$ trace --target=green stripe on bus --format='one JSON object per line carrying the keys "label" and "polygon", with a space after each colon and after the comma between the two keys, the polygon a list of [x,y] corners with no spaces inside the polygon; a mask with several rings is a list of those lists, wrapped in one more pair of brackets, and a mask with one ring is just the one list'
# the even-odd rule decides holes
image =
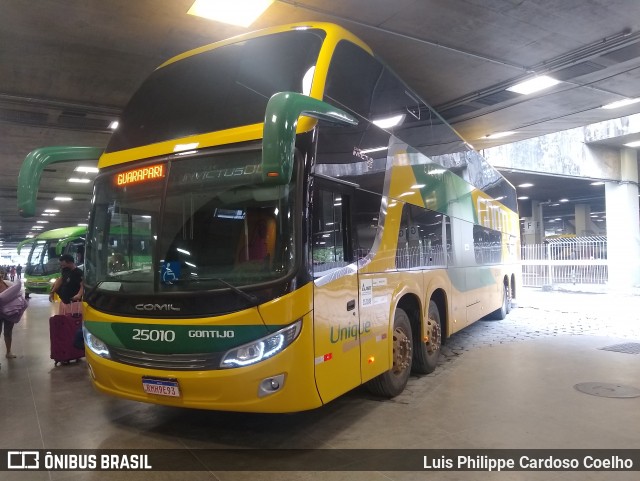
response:
{"label": "green stripe on bus", "polygon": [[[218,325],[214,326],[200,325],[176,325],[154,324],[117,323],[90,321],[84,321],[85,327],[94,335],[110,346],[157,354],[174,354],[207,353],[224,351],[260,338],[266,336],[269,332],[264,325]],[[275,330],[285,326],[279,326]]]}

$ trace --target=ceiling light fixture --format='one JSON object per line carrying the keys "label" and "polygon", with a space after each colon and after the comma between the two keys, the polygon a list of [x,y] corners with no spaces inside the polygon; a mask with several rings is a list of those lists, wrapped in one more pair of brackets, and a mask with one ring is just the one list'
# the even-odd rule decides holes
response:
{"label": "ceiling light fixture", "polygon": [[632,142],[624,144],[624,146],[629,147],[639,147],[640,145],[640,141],[636,141]]}
{"label": "ceiling light fixture", "polygon": [[243,27],[249,27],[257,18],[261,16],[275,0],[196,0],[188,11],[187,14],[201,17],[220,22]]}
{"label": "ceiling light fixture", "polygon": [[91,181],[90,179],[86,178],[70,178],[69,177],[68,182],[73,183],[90,183]]}
{"label": "ceiling light fixture", "polygon": [[401,124],[406,116],[403,114],[400,115],[374,120],[373,119],[373,123],[379,127],[385,129],[394,127]]}
{"label": "ceiling light fixture", "polygon": [[528,95],[551,87],[561,82],[549,76],[543,75],[533,78],[519,83],[508,88],[506,90],[524,95]]}
{"label": "ceiling light fixture", "polygon": [[111,122],[108,127],[111,130],[115,130],[117,129],[119,125],[119,121],[115,120]]}
{"label": "ceiling light fixture", "polygon": [[600,108],[604,109],[614,109],[619,108],[630,105],[640,102],[640,98],[629,98],[613,102],[605,105]]}
{"label": "ceiling light fixture", "polygon": [[527,200],[530,198],[527,196],[521,196],[516,198],[519,200]]}
{"label": "ceiling light fixture", "polygon": [[602,181],[595,181],[590,184],[591,185],[596,186],[600,185],[604,185],[604,182]]}
{"label": "ceiling light fixture", "polygon": [[66,202],[74,200],[72,199],[74,198],[63,196],[57,196],[52,200],[57,201]]}
{"label": "ceiling light fixture", "polygon": [[517,186],[521,188],[526,188],[534,186],[534,184],[530,183],[524,183]]}
{"label": "ceiling light fixture", "polygon": [[74,171],[84,173],[98,173],[99,169],[96,167],[83,166],[79,166],[74,169]]}
{"label": "ceiling light fixture", "polygon": [[514,134],[517,132],[511,131],[505,131],[503,132],[499,132],[491,134],[486,135],[485,138],[490,139],[494,139],[506,137]]}

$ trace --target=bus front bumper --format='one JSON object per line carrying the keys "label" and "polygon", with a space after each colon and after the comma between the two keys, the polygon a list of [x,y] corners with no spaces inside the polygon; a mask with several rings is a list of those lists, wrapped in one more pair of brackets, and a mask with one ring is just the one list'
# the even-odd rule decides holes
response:
{"label": "bus front bumper", "polygon": [[[87,361],[94,386],[98,391],[115,396],[136,401],[180,407],[226,411],[276,413],[303,411],[316,408],[322,405],[315,383],[312,350],[305,346],[304,340],[301,335],[296,341],[274,357],[250,366],[237,368],[199,371],[164,370],[150,369],[129,365],[103,358],[87,349]],[[170,387],[158,390],[161,394],[145,392],[145,387],[151,381]]]}

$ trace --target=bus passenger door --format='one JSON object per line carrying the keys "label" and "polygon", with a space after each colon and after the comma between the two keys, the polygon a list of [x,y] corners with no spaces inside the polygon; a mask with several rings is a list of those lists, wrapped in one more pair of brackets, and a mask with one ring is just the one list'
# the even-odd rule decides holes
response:
{"label": "bus passenger door", "polygon": [[360,360],[358,293],[357,271],[354,260],[350,230],[350,208],[352,197],[351,189],[339,183],[316,178],[314,192],[312,219],[312,253],[314,284],[314,349],[316,385],[323,402],[326,403],[361,383]]}

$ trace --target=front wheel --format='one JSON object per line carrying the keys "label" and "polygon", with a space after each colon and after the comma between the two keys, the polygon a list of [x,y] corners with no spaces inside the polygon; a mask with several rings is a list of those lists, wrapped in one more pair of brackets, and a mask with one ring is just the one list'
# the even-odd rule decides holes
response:
{"label": "front wheel", "polygon": [[367,388],[373,393],[380,396],[391,398],[400,394],[405,388],[411,371],[413,352],[413,340],[411,326],[409,318],[403,309],[398,308],[395,312],[393,330],[393,363],[390,370],[374,378],[367,383]]}

